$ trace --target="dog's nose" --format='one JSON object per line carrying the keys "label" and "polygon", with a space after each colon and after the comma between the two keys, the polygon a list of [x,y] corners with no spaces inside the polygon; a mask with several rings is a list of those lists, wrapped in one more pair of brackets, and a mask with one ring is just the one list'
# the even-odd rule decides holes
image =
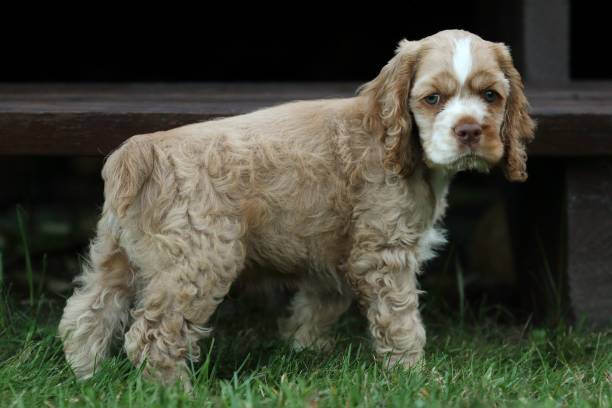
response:
{"label": "dog's nose", "polygon": [[469,145],[473,145],[478,143],[480,139],[482,132],[482,128],[479,124],[473,123],[462,123],[454,128],[454,132],[457,138],[464,144]]}

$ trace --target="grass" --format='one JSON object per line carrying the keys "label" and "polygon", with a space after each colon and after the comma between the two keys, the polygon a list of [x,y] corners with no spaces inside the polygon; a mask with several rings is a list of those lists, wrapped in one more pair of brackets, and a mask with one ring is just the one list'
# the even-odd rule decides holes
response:
{"label": "grass", "polygon": [[24,225],[25,214],[18,208],[17,216],[24,253],[27,293],[10,298],[2,285],[4,265],[0,251],[0,407],[63,407],[67,406],[116,407],[185,407],[189,406],[272,407],[319,407],[394,406],[398,407],[501,406],[569,406],[612,407],[612,332],[596,332],[580,326],[561,325],[553,329],[530,328],[528,324],[497,324],[500,313],[506,322],[512,313],[499,305],[471,307],[466,295],[463,268],[455,257],[455,263],[458,303],[455,310],[434,294],[425,295],[425,321],[429,331],[425,362],[412,370],[385,370],[374,358],[367,339],[365,324],[357,313],[351,313],[341,321],[336,334],[338,341],[335,349],[325,353],[310,351],[296,352],[276,338],[273,313],[260,305],[238,304],[230,299],[214,317],[214,336],[201,342],[205,361],[192,366],[194,393],[186,394],[180,385],[165,387],[143,381],[138,368],[132,367],[120,351],[103,363],[93,378],[84,382],[77,382],[65,361],[56,330],[62,304],[46,298],[43,288],[48,258],[44,255],[36,286]]}
{"label": "grass", "polygon": [[122,353],[106,361],[94,377],[86,382],[76,382],[64,360],[60,343],[56,336],[57,307],[50,306],[21,309],[12,304],[3,308],[5,325],[0,330],[0,407],[54,407],[77,406],[158,407],[214,406],[249,407],[266,406],[281,407],[425,406],[429,407],[468,406],[612,406],[612,335],[578,328],[528,329],[518,326],[500,326],[484,320],[477,325],[460,324],[457,318],[428,321],[428,341],[425,363],[415,369],[386,371],[374,360],[366,339],[363,322],[355,313],[343,319],[338,329],[338,345],[332,352],[324,353],[310,351],[294,352],[272,335],[273,319],[259,319],[260,311],[254,314],[242,309],[229,320],[221,313],[217,315],[217,330],[213,337],[201,342],[206,360],[195,367],[193,375],[195,387],[193,395],[186,395],[180,386],[163,387],[143,381],[137,368],[132,368]]}

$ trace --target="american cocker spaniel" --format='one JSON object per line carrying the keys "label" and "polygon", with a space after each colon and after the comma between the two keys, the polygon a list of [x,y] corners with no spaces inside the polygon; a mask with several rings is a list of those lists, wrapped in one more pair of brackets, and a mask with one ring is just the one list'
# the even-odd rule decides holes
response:
{"label": "american cocker spaniel", "polygon": [[79,378],[90,377],[101,360],[107,357],[113,338],[123,338],[127,357],[151,377],[165,383],[179,379],[189,384],[187,359],[197,360],[200,354],[198,340],[208,333],[207,322],[234,282],[243,278],[250,286],[271,278],[291,285],[298,290],[290,306],[291,316],[279,323],[281,335],[290,339],[296,347],[326,347],[330,328],[356,299],[367,318],[375,352],[389,365],[411,366],[422,357],[426,337],[418,306],[418,276],[422,266],[446,240],[440,224],[445,211],[448,186],[455,173],[465,170],[485,172],[499,163],[510,181],[526,180],[526,143],[533,139],[534,124],[529,115],[521,79],[504,44],[488,42],[466,31],[448,30],[417,41],[401,41],[394,56],[376,78],[362,86],[353,98],[294,102],[246,114],[130,138],[108,158],[102,171],[105,182],[105,200],[95,239],[75,293],[67,302],[59,327],[67,359]]}

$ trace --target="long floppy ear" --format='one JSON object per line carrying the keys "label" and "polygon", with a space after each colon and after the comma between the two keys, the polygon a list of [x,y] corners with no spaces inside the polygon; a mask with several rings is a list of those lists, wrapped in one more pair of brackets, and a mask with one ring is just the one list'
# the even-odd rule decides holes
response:
{"label": "long floppy ear", "polygon": [[505,114],[501,129],[501,135],[505,148],[505,153],[503,169],[507,179],[511,181],[525,181],[527,177],[527,161],[526,144],[533,140],[536,125],[529,115],[529,104],[524,94],[523,82],[520,75],[514,66],[509,50],[505,45],[500,43],[495,45],[500,67],[509,82],[509,96],[507,100]]}
{"label": "long floppy ear", "polygon": [[386,150],[384,161],[385,167],[401,175],[408,175],[413,171],[419,157],[418,148],[418,141],[412,139],[412,119],[409,109],[408,98],[420,47],[420,42],[403,40],[399,44],[395,55],[382,69],[378,76],[373,80],[363,85],[359,90],[360,95],[367,97],[367,109],[364,119],[364,123],[367,129],[379,137]]}

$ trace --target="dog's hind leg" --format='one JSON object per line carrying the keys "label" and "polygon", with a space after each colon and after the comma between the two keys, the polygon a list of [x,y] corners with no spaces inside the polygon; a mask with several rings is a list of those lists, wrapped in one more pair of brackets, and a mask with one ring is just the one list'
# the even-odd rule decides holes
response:
{"label": "dog's hind leg", "polygon": [[104,214],[98,225],[98,236],[90,244],[89,258],[83,266],[83,271],[76,281],[79,286],[68,300],[59,325],[59,334],[63,342],[66,358],[78,378],[83,379],[90,377],[101,360],[107,357],[113,338],[119,334],[127,322],[129,306],[133,295],[133,287],[134,273],[125,253],[118,245],[116,238],[112,232],[112,215]]}
{"label": "dog's hind leg", "polygon": [[229,290],[231,285],[244,265],[245,251],[241,238],[243,226],[229,218],[221,216],[211,223],[210,230],[204,232],[181,230],[182,237],[178,239],[183,245],[179,251],[156,250],[156,262],[150,264],[143,274],[150,277],[142,291],[132,314],[134,322],[125,336],[125,349],[129,359],[137,366],[144,364],[144,375],[166,385],[180,379],[187,389],[190,383],[187,360],[198,361],[200,354],[198,341],[210,331],[204,326]]}

